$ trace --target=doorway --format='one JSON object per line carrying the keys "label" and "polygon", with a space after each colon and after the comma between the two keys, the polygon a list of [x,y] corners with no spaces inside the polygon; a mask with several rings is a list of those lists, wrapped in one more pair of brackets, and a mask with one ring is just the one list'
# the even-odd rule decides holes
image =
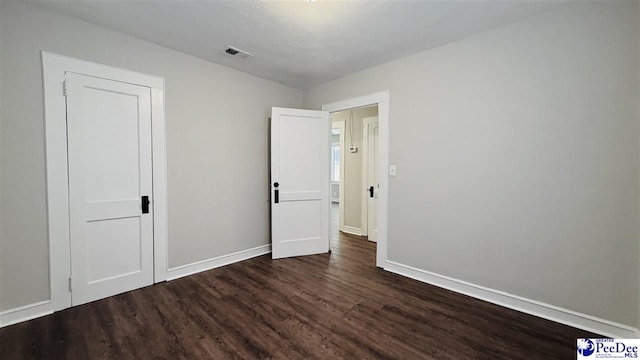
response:
{"label": "doorway", "polygon": [[342,111],[377,106],[379,123],[378,140],[378,196],[375,202],[376,211],[377,243],[375,247],[375,262],[377,267],[385,268],[387,259],[388,183],[387,170],[388,166],[388,137],[389,91],[382,92],[323,105],[322,111],[273,107],[270,128],[270,186],[272,258],[274,259],[331,252],[330,244],[331,222],[331,179],[330,175],[331,163],[331,136],[332,130],[330,114]]}
{"label": "doorway", "polygon": [[[389,122],[389,91],[383,91],[377,93],[330,103],[322,106],[322,110],[332,114],[352,110],[356,110],[376,106],[378,119],[378,152],[377,167],[376,171],[378,176],[377,193],[377,197],[374,205],[376,209],[376,236],[377,240],[376,249],[376,266],[382,268],[386,268],[387,254],[388,205],[388,179],[387,170],[389,167],[388,151],[389,147],[388,132]],[[343,152],[349,151],[349,144],[343,145]],[[333,234],[333,226],[331,230]]]}
{"label": "doorway", "polygon": [[332,222],[338,224],[332,227],[332,237],[339,239],[341,234],[345,235],[352,239],[376,241],[375,210],[375,201],[378,195],[377,172],[377,142],[370,130],[374,130],[373,123],[377,124],[378,112],[378,105],[370,106],[331,113],[332,127],[332,162],[331,167],[332,185],[332,194],[339,193],[338,198],[332,197]]}

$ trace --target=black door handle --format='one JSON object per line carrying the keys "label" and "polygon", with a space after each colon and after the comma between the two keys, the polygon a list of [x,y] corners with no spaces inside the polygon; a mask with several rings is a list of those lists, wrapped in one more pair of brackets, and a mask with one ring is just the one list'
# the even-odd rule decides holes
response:
{"label": "black door handle", "polygon": [[275,182],[274,185],[275,190],[274,193],[274,203],[279,203],[279,190],[277,188],[279,187],[279,183],[277,182]]}
{"label": "black door handle", "polygon": [[142,212],[144,214],[150,213],[149,212],[149,206],[150,202],[149,200],[149,196],[142,196],[141,200]]}
{"label": "black door handle", "polygon": [[370,197],[373,198],[374,196],[374,186],[370,186],[368,190],[369,192]]}

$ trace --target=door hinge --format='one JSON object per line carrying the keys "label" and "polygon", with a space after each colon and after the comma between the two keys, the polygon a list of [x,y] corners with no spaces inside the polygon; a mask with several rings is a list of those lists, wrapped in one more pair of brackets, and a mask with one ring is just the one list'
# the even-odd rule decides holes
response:
{"label": "door hinge", "polygon": [[68,96],[68,80],[65,80],[63,83],[63,90],[64,96]]}
{"label": "door hinge", "polygon": [[69,292],[72,292],[72,279],[70,276],[68,279],[68,288]]}

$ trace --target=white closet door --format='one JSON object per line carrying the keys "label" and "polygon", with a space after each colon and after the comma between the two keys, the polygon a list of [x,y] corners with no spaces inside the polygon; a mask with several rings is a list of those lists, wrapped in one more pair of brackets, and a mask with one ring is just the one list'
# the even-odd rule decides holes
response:
{"label": "white closet door", "polygon": [[153,284],[153,217],[151,204],[152,186],[151,103],[150,88],[89,76],[66,73],[69,175],[72,304],[77,305]]}

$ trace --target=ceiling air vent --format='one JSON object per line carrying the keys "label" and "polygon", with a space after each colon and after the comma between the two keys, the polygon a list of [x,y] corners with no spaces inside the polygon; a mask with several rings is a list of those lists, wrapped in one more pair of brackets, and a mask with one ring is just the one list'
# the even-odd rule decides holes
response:
{"label": "ceiling air vent", "polygon": [[253,55],[247,52],[240,49],[229,46],[223,51],[223,52],[228,55],[236,57],[241,59],[245,59],[249,57],[253,57]]}

